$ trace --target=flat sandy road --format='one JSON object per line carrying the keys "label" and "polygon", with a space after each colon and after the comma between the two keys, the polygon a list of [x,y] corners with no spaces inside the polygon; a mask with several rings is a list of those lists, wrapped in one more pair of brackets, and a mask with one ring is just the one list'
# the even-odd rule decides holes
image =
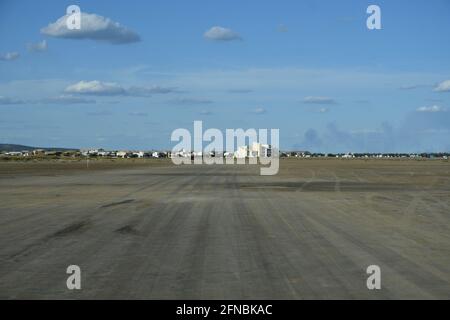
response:
{"label": "flat sandy road", "polygon": [[[346,299],[409,298],[450,298],[450,164],[444,161],[332,160],[282,160],[280,175],[261,177],[256,166],[145,166],[102,170],[50,171],[29,170],[24,174],[6,169],[0,177],[0,298],[36,298],[87,299],[130,298],[155,299],[177,298],[190,299],[279,299],[342,298]],[[82,289],[70,291],[66,287],[66,267],[72,264],[80,265],[82,274]],[[382,290],[366,289],[366,267],[373,264],[381,266]]]}

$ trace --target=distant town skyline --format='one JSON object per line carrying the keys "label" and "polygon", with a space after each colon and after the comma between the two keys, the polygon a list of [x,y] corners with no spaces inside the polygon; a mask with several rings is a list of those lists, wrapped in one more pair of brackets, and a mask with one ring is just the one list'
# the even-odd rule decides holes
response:
{"label": "distant town skyline", "polygon": [[[446,35],[450,27],[450,2],[443,0],[419,1],[244,1],[150,1],[19,1],[3,0],[0,6],[0,143],[51,147],[159,150],[170,150],[174,144],[170,140],[171,132],[178,128],[192,129],[194,120],[202,120],[206,128],[255,128],[280,129],[280,149],[329,153],[362,152],[448,152],[450,148],[450,45]],[[82,27],[78,32],[67,30],[61,22],[69,5],[78,5],[82,12]],[[381,7],[382,30],[368,30],[366,9],[371,3]]]}

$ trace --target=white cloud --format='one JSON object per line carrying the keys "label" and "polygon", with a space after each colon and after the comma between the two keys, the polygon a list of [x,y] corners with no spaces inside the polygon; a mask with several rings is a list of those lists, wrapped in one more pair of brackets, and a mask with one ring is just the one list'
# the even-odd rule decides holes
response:
{"label": "white cloud", "polygon": [[69,15],[63,16],[56,21],[41,29],[41,33],[53,37],[71,39],[88,39],[116,44],[123,44],[136,42],[140,41],[140,36],[135,32],[108,18],[93,14],[81,12],[81,28],[72,30],[67,28],[66,21]]}
{"label": "white cloud", "polygon": [[27,46],[27,50],[30,52],[43,52],[47,50],[48,48],[47,42],[45,39],[37,43],[29,43]]}
{"label": "white cloud", "polygon": [[446,108],[436,105],[432,105],[434,106],[427,106],[421,107],[416,110],[419,112],[442,112],[446,111]]}
{"label": "white cloud", "polygon": [[97,95],[113,96],[114,95],[126,95],[126,90],[122,87],[115,83],[106,82],[102,82],[96,80],[92,81],[81,81],[75,84],[68,86],[65,90],[66,93],[78,94]]}
{"label": "white cloud", "polygon": [[16,52],[7,52],[7,53],[0,55],[0,60],[7,61],[11,61],[16,59],[20,57],[20,54]]}
{"label": "white cloud", "polygon": [[241,38],[239,34],[235,32],[230,29],[218,26],[214,26],[204,33],[204,37],[207,39],[212,40],[225,41],[240,40]]}
{"label": "white cloud", "polygon": [[148,96],[152,94],[165,94],[170,93],[177,92],[177,89],[174,87],[166,87],[156,86],[146,87],[132,86],[134,87],[130,87],[127,91],[129,95],[138,96]]}
{"label": "white cloud", "polygon": [[303,103],[312,104],[336,104],[336,101],[332,98],[328,97],[314,96],[308,96],[303,99]]}
{"label": "white cloud", "polygon": [[441,92],[450,92],[450,80],[446,80],[442,82],[435,87],[434,91]]}
{"label": "white cloud", "polygon": [[143,86],[134,86],[126,88],[116,83],[110,82],[103,82],[96,80],[91,81],[81,81],[77,83],[70,85],[65,90],[66,93],[75,94],[96,95],[115,96],[119,95],[139,97],[148,97],[152,94],[166,94],[171,93],[178,92],[176,87],[171,87],[151,86],[147,87]]}
{"label": "white cloud", "polygon": [[254,113],[257,114],[264,114],[266,113],[266,109],[262,108],[263,107],[259,107],[251,111]]}

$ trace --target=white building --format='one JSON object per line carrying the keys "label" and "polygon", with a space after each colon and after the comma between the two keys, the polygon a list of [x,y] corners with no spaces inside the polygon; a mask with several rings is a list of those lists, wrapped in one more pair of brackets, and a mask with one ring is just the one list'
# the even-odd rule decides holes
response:
{"label": "white building", "polygon": [[246,146],[242,146],[238,147],[238,149],[235,153],[235,157],[238,158],[245,158],[249,156],[249,150],[248,146],[244,145]]}
{"label": "white building", "polygon": [[191,152],[184,150],[186,149],[182,149],[178,151],[176,151],[171,153],[171,156],[172,158],[177,157],[191,157]]}
{"label": "white building", "polygon": [[267,157],[271,157],[273,152],[271,145],[254,142],[251,147],[247,146],[240,146],[238,149],[235,153],[235,157],[238,158],[243,158],[247,157],[252,158]]}
{"label": "white building", "polygon": [[97,155],[103,157],[111,156],[111,152],[102,150],[103,151],[98,151]]}
{"label": "white building", "polygon": [[19,151],[9,151],[11,152],[7,152],[6,155],[13,156],[23,156],[23,153]]}
{"label": "white building", "polygon": [[252,145],[251,151],[249,156],[252,157],[270,157],[272,153],[272,150],[271,145],[254,142]]}
{"label": "white building", "polygon": [[146,154],[142,151],[137,151],[139,152],[133,152],[133,156],[139,158],[143,158],[145,155]]}
{"label": "white building", "polygon": [[129,154],[129,152],[125,151],[118,151],[116,154],[117,157],[122,158],[126,158]]}
{"label": "white building", "polygon": [[80,151],[83,156],[95,156],[100,155],[98,154],[106,151],[103,149],[81,149]]}

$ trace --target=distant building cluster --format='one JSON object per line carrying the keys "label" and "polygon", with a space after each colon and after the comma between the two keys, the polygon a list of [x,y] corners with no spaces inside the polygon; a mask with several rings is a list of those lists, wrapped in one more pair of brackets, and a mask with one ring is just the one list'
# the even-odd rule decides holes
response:
{"label": "distant building cluster", "polygon": [[169,153],[165,151],[135,151],[125,150],[113,151],[109,151],[102,149],[81,149],[80,152],[81,156],[86,157],[99,157],[122,158],[167,158],[169,155]]}
{"label": "distant building cluster", "polygon": [[[182,149],[178,151],[164,151],[154,150],[150,151],[134,150],[108,150],[97,148],[74,150],[56,150],[40,149],[17,151],[0,151],[0,158],[10,157],[21,158],[33,157],[40,158],[46,157],[51,158],[76,158],[80,157],[117,158],[146,158],[201,157],[209,156],[210,157],[220,157],[241,159],[248,158],[271,157],[275,152],[271,145],[258,143],[238,147],[236,151],[232,152],[216,151],[211,151],[206,154],[202,152],[198,152]],[[384,158],[400,158],[421,159],[425,158],[442,159],[449,159],[450,153],[313,153],[306,151],[283,151],[278,153],[281,158],[341,158],[345,159],[356,158]]]}
{"label": "distant building cluster", "polygon": [[69,157],[73,158],[84,157],[96,157],[119,158],[167,158],[169,155],[169,153],[164,151],[126,151],[122,150],[112,151],[101,149],[92,148],[94,149],[66,150],[49,150],[41,149],[18,151],[5,151],[0,153],[0,156],[21,157]]}
{"label": "distant building cluster", "polygon": [[197,151],[199,152],[184,150],[184,149],[171,153],[169,157],[187,157],[185,158],[194,157],[202,157],[206,156],[213,157],[236,158],[239,159],[246,158],[250,158],[271,157],[272,153],[273,153],[271,145],[254,142],[251,146],[247,145],[241,146],[234,152],[222,151],[211,151],[205,154],[201,151]]}
{"label": "distant building cluster", "polygon": [[287,158],[291,157],[296,158],[434,158],[449,159],[450,153],[335,153],[313,153],[306,151],[291,151],[289,152],[281,152],[279,157],[283,157]]}

